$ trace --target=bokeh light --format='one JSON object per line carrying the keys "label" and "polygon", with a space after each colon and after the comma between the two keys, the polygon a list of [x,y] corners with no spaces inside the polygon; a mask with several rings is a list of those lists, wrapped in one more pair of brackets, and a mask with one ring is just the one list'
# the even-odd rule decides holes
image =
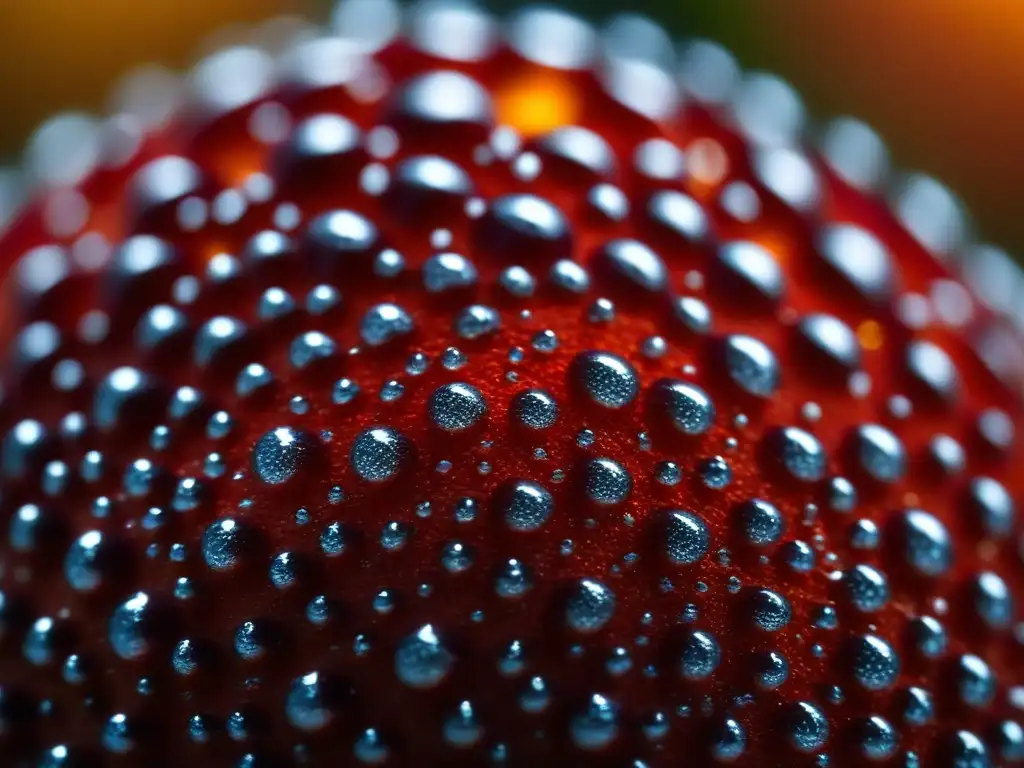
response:
{"label": "bokeh light", "polygon": [[[599,19],[622,9],[649,14],[678,37],[692,35],[718,39],[736,53],[744,66],[775,71],[792,82],[817,115],[851,114],[866,120],[885,138],[899,167],[918,168],[939,177],[964,197],[984,237],[1020,251],[1024,245],[1024,219],[1017,214],[1018,179],[1024,177],[1024,154],[1017,151],[1017,127],[1024,118],[1024,78],[1020,77],[1019,51],[1024,40],[1024,5],[1014,0],[829,0],[789,0],[777,3],[724,3],[719,0],[636,0],[625,5],[617,0],[566,0],[560,4]],[[281,14],[327,16],[329,0],[122,0],[35,0],[5,5],[0,26],[0,70],[5,118],[0,128],[0,158],[15,159],[31,130],[54,112],[67,109],[102,111],[117,78],[136,64],[153,61],[179,68],[190,63],[214,33],[229,40],[233,29]],[[505,110],[529,96],[531,108],[515,107],[526,133],[566,120],[571,105],[555,82],[520,82],[506,94]],[[519,4],[508,0],[492,0],[482,4],[500,11]]]}

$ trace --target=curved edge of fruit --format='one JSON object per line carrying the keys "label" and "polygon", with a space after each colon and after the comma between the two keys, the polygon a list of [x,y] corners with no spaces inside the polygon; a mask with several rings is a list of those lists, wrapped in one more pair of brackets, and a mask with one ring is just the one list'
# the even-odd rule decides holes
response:
{"label": "curved edge of fruit", "polygon": [[[980,305],[1024,334],[1024,271],[1004,249],[977,239],[966,205],[944,184],[929,174],[893,168],[885,142],[868,124],[848,115],[817,122],[809,115],[797,91],[777,74],[742,69],[730,51],[711,40],[689,39],[674,43],[658,24],[637,13],[624,12],[607,19],[599,30],[557,7],[530,2],[504,23],[509,27],[524,14],[543,7],[600,38],[601,55],[618,59],[631,58],[662,71],[681,97],[723,114],[760,150],[790,152],[805,162],[805,151],[855,189],[881,200],[921,246],[961,277]],[[12,230],[30,201],[40,201],[59,218],[74,208],[78,186],[98,169],[115,170],[130,163],[145,142],[160,134],[182,103],[193,103],[217,111],[228,111],[256,101],[274,85],[296,44],[324,34],[353,42],[372,53],[389,42],[420,15],[456,10],[488,15],[474,0],[421,0],[409,5],[393,0],[337,0],[328,22],[320,24],[293,16],[280,16],[250,27],[229,27],[213,34],[198,48],[199,57],[189,71],[180,74],[158,65],[143,65],[124,76],[112,91],[105,117],[76,112],[58,113],[39,126],[26,142],[19,167],[0,167],[0,238]],[[4,275],[13,264],[0,254]],[[216,91],[231,81],[226,98]],[[1015,388],[1024,397],[1024,384]],[[771,190],[785,198],[785,190]]]}

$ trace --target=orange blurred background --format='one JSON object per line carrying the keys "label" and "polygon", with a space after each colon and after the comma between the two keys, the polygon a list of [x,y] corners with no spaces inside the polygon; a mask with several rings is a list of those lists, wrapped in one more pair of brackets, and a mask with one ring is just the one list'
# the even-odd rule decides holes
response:
{"label": "orange blurred background", "polygon": [[[1024,173],[1024,152],[1019,151],[1019,127],[1024,121],[1024,2],[1018,0],[633,0],[570,0],[569,5],[598,18],[624,6],[653,16],[677,34],[707,35],[730,46],[746,66],[771,69],[786,77],[805,95],[814,115],[853,114],[872,124],[888,141],[898,165],[928,171],[949,184],[967,202],[983,236],[1024,253],[1024,217],[1017,212]],[[0,124],[0,157],[13,158],[33,127],[57,109],[102,109],[114,80],[136,63],[152,61],[185,67],[211,32],[223,26],[294,13],[325,19],[329,3],[321,0],[9,0],[0,11],[0,90],[4,119]],[[485,3],[508,8],[514,2]]]}

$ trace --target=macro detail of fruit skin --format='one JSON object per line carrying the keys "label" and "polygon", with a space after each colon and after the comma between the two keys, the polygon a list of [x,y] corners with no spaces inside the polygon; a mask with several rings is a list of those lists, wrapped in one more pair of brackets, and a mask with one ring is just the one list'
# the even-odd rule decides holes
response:
{"label": "macro detail of fruit skin", "polygon": [[1024,347],[1013,293],[1024,280],[999,250],[974,243],[957,200],[931,178],[890,173],[883,146],[863,124],[840,119],[814,141],[798,97],[771,75],[740,73],[726,52],[700,41],[676,50],[653,24],[626,14],[597,34],[575,17],[533,8],[500,22],[466,4],[427,2],[400,18],[390,4],[353,0],[339,7],[330,32],[297,35],[272,50],[235,47],[199,64],[170,103],[134,102],[105,124],[56,119],[34,145],[43,185],[0,242],[9,272],[0,314],[5,354],[0,420],[0,751],[6,765],[506,765],[991,766],[1024,760],[1024,633],[1016,622],[1023,567],[1017,518]]}

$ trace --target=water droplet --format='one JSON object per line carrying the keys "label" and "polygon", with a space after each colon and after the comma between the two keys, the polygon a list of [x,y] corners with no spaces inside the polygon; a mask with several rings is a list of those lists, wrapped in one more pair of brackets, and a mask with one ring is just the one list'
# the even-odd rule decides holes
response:
{"label": "water droplet", "polygon": [[413,688],[431,688],[437,686],[448,674],[454,662],[454,658],[446,648],[432,625],[426,624],[400,642],[396,650],[394,663],[396,675],[403,684]]}
{"label": "water droplet", "polygon": [[852,672],[855,680],[863,687],[870,691],[886,690],[894,685],[898,677],[900,669],[900,660],[894,649],[883,639],[875,635],[868,634],[857,637],[851,643]]}
{"label": "water droplet", "polygon": [[652,389],[654,400],[659,406],[659,413],[667,417],[678,431],[687,435],[702,435],[711,428],[716,416],[714,405],[706,392],[695,385],[675,379],[662,379],[655,383]]}
{"label": "water droplet", "polygon": [[683,642],[680,664],[680,673],[687,680],[695,681],[707,679],[715,672],[721,661],[721,650],[715,637],[708,632],[701,630],[690,631]]}
{"label": "water droplet", "polygon": [[252,456],[253,470],[262,481],[270,485],[279,485],[287,482],[295,476],[310,459],[315,447],[313,439],[305,433],[286,426],[281,426],[267,432],[262,436],[253,449]]}
{"label": "water droplet", "polygon": [[584,710],[571,719],[571,731],[573,742],[581,749],[589,751],[603,750],[616,739],[619,729],[619,706],[605,695],[595,693],[589,696]]}
{"label": "water droplet", "polygon": [[624,501],[629,495],[633,486],[632,476],[622,465],[608,458],[597,458],[587,461],[584,470],[584,484],[587,497],[593,502],[600,505],[615,505]]}
{"label": "water droplet", "polygon": [[484,417],[488,409],[486,401],[480,391],[471,385],[461,382],[456,382],[441,386],[431,395],[428,405],[428,412],[433,423],[446,432],[461,432],[473,426]]}
{"label": "water droplet", "polygon": [[708,529],[703,520],[694,513],[683,510],[674,509],[665,511],[664,548],[669,560],[678,564],[693,564],[704,558],[709,548],[710,538]]}
{"label": "water droplet", "polygon": [[395,429],[385,426],[365,428],[356,438],[350,452],[350,462],[356,473],[365,480],[372,483],[381,483],[392,479],[400,472],[412,453],[412,447],[403,435]]}
{"label": "water droplet", "polygon": [[543,526],[554,512],[554,500],[549,491],[538,483],[528,480],[513,480],[498,491],[499,508],[507,525],[515,531],[534,531]]}
{"label": "water droplet", "polygon": [[581,353],[574,358],[570,366],[572,380],[595,404],[611,409],[623,408],[633,402],[639,390],[637,373],[630,363],[618,356],[607,352],[591,351]]}
{"label": "water droplet", "polygon": [[138,659],[146,654],[150,649],[150,634],[153,609],[148,593],[140,591],[116,608],[110,620],[108,628],[108,639],[111,647],[117,655],[126,660]]}
{"label": "water droplet", "polygon": [[565,609],[565,621],[570,628],[581,633],[591,633],[596,632],[606,625],[613,617],[616,606],[616,598],[614,592],[601,582],[590,578],[582,578],[574,584],[569,594]]}

